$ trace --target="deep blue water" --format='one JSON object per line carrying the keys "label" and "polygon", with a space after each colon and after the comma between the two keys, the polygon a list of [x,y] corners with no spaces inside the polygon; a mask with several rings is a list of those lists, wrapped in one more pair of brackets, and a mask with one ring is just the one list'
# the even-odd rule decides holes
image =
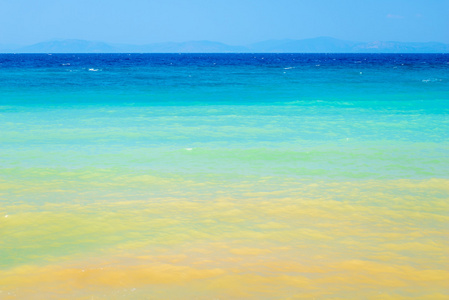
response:
{"label": "deep blue water", "polygon": [[[52,54],[2,54],[0,58],[0,82],[1,104],[49,105],[78,104],[124,104],[161,105],[228,104],[232,105],[251,104],[292,104],[297,101],[348,101],[357,105],[359,100],[376,102],[395,101],[405,102],[426,100],[441,101],[438,105],[447,108],[449,69],[449,55],[443,54]],[[415,103],[419,106],[430,104]]]}

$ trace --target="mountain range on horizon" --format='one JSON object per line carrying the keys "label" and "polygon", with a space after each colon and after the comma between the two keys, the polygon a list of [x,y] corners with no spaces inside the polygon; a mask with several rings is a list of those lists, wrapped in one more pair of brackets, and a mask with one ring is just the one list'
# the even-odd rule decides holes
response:
{"label": "mountain range on horizon", "polygon": [[449,53],[449,44],[434,42],[407,42],[385,41],[361,42],[348,41],[327,37],[317,37],[308,39],[296,40],[292,39],[276,40],[268,40],[244,46],[233,46],[218,42],[210,41],[199,41],[177,42],[155,43],[143,45],[121,44],[107,43],[103,42],[72,39],[58,39],[42,42],[27,46],[7,45],[0,45],[0,53]]}

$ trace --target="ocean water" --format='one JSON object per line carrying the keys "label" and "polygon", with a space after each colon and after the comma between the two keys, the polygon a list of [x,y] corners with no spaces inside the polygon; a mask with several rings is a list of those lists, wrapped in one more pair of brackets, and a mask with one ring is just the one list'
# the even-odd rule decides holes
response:
{"label": "ocean water", "polygon": [[449,54],[0,54],[0,299],[448,299],[449,265]]}

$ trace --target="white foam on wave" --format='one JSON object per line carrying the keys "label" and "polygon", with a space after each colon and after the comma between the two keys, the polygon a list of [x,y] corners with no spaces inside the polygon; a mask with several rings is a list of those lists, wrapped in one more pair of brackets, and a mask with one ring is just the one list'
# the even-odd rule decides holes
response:
{"label": "white foam on wave", "polygon": [[88,71],[93,71],[94,72],[99,71],[99,69],[89,68]]}
{"label": "white foam on wave", "polygon": [[425,83],[434,82],[441,82],[442,80],[443,79],[434,78],[430,78],[428,79],[424,79],[421,81]]}

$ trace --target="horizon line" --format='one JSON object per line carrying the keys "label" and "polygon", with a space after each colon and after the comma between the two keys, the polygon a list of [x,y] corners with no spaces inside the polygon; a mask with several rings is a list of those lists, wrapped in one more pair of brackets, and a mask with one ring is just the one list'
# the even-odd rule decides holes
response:
{"label": "horizon line", "polygon": [[387,40],[379,39],[366,41],[362,41],[336,38],[331,36],[315,36],[317,37],[302,38],[298,39],[292,38],[284,38],[278,39],[274,38],[261,40],[254,42],[242,44],[227,43],[222,41],[203,39],[199,39],[179,41],[148,42],[144,43],[113,42],[106,41],[102,40],[91,39],[73,38],[53,38],[27,44],[9,43],[5,43],[1,42],[0,45],[12,45],[21,47],[25,47],[35,45],[41,43],[51,42],[56,41],[78,41],[95,42],[109,44],[117,44],[137,46],[144,46],[154,44],[158,44],[173,43],[177,44],[181,43],[198,42],[209,42],[220,43],[225,45],[234,46],[243,46],[255,44],[263,42],[274,41],[298,41],[320,39],[324,38],[348,42],[359,43],[389,42],[402,43],[437,43],[442,44],[449,45],[449,42],[437,41],[432,40],[424,41],[407,41]]}

